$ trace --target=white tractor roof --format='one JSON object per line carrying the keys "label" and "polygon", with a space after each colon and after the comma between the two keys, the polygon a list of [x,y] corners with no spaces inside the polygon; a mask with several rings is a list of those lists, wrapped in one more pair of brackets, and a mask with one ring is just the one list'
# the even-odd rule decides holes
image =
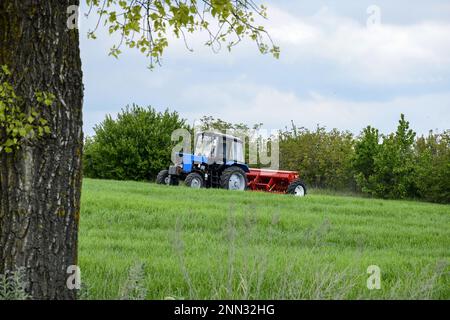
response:
{"label": "white tractor roof", "polygon": [[202,131],[204,132],[199,132],[198,131],[197,136],[204,134],[204,135],[215,136],[224,137],[228,140],[235,140],[242,143],[242,139],[239,138],[232,135],[224,134],[220,132],[208,131]]}

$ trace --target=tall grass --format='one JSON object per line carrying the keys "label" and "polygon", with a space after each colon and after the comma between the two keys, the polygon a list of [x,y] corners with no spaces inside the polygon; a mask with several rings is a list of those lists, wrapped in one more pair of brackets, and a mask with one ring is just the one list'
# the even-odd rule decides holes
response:
{"label": "tall grass", "polygon": [[25,280],[25,271],[22,267],[15,271],[7,271],[3,274],[0,274],[0,300],[26,300],[30,298],[25,289],[27,284]]}
{"label": "tall grass", "polygon": [[[167,298],[184,299],[450,299],[450,254],[450,206],[404,201],[390,201],[314,194],[304,198],[261,193],[243,193],[218,190],[193,190],[181,187],[169,187],[142,183],[88,180],[84,182],[80,238],[80,261],[83,281],[89,286],[88,298],[105,299],[130,298],[163,299]],[[369,265],[378,265],[381,270],[381,290],[369,290],[366,285]],[[125,292],[138,292],[138,294],[123,294],[125,287]],[[138,272],[132,271],[137,262]]]}

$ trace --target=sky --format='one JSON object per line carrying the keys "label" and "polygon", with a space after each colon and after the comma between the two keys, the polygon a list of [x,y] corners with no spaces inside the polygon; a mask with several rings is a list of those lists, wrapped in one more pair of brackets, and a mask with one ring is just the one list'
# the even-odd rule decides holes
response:
{"label": "sky", "polygon": [[114,116],[127,105],[135,103],[142,106],[151,106],[160,111],[169,110],[176,111],[191,124],[206,115],[236,123],[263,123],[266,129],[283,129],[293,121],[297,126],[313,129],[318,125],[350,131],[356,134],[369,124],[385,133],[393,131],[402,112],[418,134],[426,134],[430,129],[442,131],[450,128],[450,0],[410,1],[403,0],[389,1],[342,0],[328,1],[272,0],[263,2],[268,8],[268,20],[263,23],[276,44],[281,47],[280,59],[260,54],[255,44],[248,39],[230,52],[225,48],[218,53],[204,46],[205,34],[195,34],[188,37],[188,42],[193,52],[188,51],[182,41],[171,39],[161,65],[150,71],[148,58],[134,50],[124,50],[119,60],[107,55],[118,39],[107,34],[106,30],[100,29],[96,40],[87,39],[86,33],[96,22],[95,16],[80,18],[81,46],[85,90],[84,109],[84,132],[90,136],[94,134],[93,127],[104,119],[107,114]]}

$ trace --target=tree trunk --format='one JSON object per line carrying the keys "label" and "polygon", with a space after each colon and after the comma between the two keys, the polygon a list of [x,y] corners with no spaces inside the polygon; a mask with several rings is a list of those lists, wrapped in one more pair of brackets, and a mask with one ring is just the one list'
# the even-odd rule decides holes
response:
{"label": "tree trunk", "polygon": [[82,107],[83,91],[78,30],[68,30],[67,23],[69,16],[67,10],[70,5],[78,5],[79,0],[0,0],[0,65],[7,65],[12,73],[12,81],[17,95],[23,98],[25,113],[36,103],[34,92],[49,92],[57,96],[53,105],[42,110],[43,117],[49,121],[51,133],[41,138],[25,141],[18,150],[10,154],[0,153],[0,273],[25,268],[28,293],[35,299],[72,299],[76,297],[75,291],[67,288],[67,267],[77,264],[77,245],[78,225],[80,210],[82,134]]}

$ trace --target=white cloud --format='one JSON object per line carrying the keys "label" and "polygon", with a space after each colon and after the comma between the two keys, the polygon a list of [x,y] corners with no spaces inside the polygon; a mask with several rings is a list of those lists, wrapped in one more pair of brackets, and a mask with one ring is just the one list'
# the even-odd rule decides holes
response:
{"label": "white cloud", "polygon": [[[303,16],[299,13],[284,11],[272,3],[269,8],[269,20],[257,21],[256,24],[264,24],[275,42],[280,45],[282,50],[280,64],[293,66],[298,69],[317,63],[326,63],[339,72],[341,78],[366,83],[396,85],[420,83],[431,83],[449,78],[450,68],[450,43],[448,39],[450,32],[450,22],[418,22],[407,25],[395,25],[382,22],[379,26],[370,29],[353,18],[341,16],[325,6],[311,16]],[[194,49],[192,53],[187,50],[184,41],[169,34],[169,47],[162,61],[181,61],[187,65],[199,63],[225,64],[231,68],[237,68],[242,62],[251,63],[258,54],[255,44],[248,39],[235,48],[231,54],[224,46],[218,54],[214,54],[211,48],[203,46],[208,39],[206,32],[187,34],[187,43]],[[105,52],[120,40],[117,34],[110,38],[104,28],[99,28],[99,40],[96,40],[95,50],[102,48]],[[136,50],[128,50],[124,49],[124,53],[142,61],[142,55]],[[92,17],[89,24],[83,24],[84,30],[96,20]],[[363,10],[361,17],[368,17]]]}
{"label": "white cloud", "polygon": [[274,39],[282,45],[282,54],[290,64],[302,64],[323,59],[333,64],[350,77],[365,82],[386,83],[390,84],[424,82],[432,82],[440,79],[444,73],[448,75],[450,68],[450,43],[448,39],[450,32],[450,23],[425,22],[409,25],[394,25],[382,23],[375,27],[370,29],[355,20],[337,15],[325,7],[312,17],[298,17],[272,6],[270,13],[271,19],[268,28]]}
{"label": "white cloud", "polygon": [[[276,44],[281,46],[281,64],[294,66],[298,69],[317,63],[326,63],[339,72],[341,78],[369,84],[398,85],[425,83],[432,83],[449,78],[450,68],[450,43],[448,39],[450,32],[450,22],[425,21],[399,25],[384,23],[370,29],[364,24],[353,18],[341,16],[326,7],[322,7],[317,13],[311,16],[303,16],[297,13],[284,11],[272,3],[269,8],[269,20],[256,22],[265,25]],[[188,36],[188,42],[195,51],[192,53],[187,52],[183,41],[170,37],[170,46],[165,56],[165,60],[180,60],[189,63],[201,60],[206,63],[225,64],[231,67],[237,67],[243,61],[252,63],[258,53],[254,44],[249,40],[242,42],[230,55],[224,47],[219,54],[213,54],[211,49],[203,46],[207,39],[204,33],[196,33]],[[363,10],[360,16],[369,18]]]}
{"label": "white cloud", "polygon": [[267,129],[282,129],[286,126],[290,127],[291,119],[296,125],[314,129],[317,124],[331,128],[347,129],[357,134],[366,125],[372,125],[385,132],[395,130],[400,114],[404,113],[411,122],[413,129],[422,134],[427,133],[431,129],[447,129],[450,116],[450,93],[444,94],[429,94],[414,96],[397,97],[386,101],[372,102],[357,102],[327,97],[315,92],[311,92],[307,95],[301,97],[292,92],[284,91],[271,87],[262,87],[249,84],[237,80],[231,83],[223,83],[218,86],[214,85],[190,86],[183,91],[180,98],[188,104],[196,103],[197,108],[186,110],[182,113],[192,121],[208,113],[231,122],[243,122],[251,125],[262,121]]}

